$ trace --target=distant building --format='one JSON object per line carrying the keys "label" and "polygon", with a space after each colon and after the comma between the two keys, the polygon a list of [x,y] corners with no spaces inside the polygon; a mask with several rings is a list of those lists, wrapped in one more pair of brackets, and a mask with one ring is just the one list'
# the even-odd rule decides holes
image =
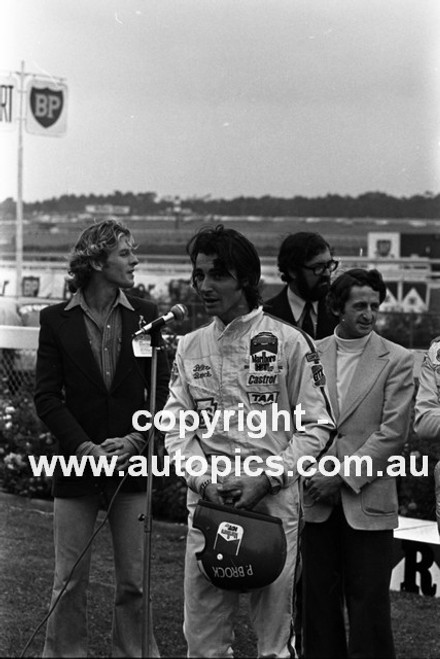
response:
{"label": "distant building", "polygon": [[86,213],[94,215],[121,215],[126,216],[130,214],[130,206],[124,206],[108,204],[103,204],[101,205],[86,205],[85,209]]}
{"label": "distant building", "polygon": [[[436,233],[425,234],[382,231],[368,233],[368,257],[376,260],[370,265],[379,269],[382,273],[387,286],[387,296],[383,304],[383,309],[420,313],[431,309],[431,295],[433,291],[439,288],[438,274],[440,269],[440,264],[431,263],[429,259],[440,259],[440,234]],[[414,263],[410,261],[403,262],[398,259],[414,259]]]}

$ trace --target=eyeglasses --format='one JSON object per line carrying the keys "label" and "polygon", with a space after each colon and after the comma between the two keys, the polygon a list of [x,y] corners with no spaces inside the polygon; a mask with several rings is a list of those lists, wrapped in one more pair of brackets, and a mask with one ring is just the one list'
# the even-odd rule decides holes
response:
{"label": "eyeglasses", "polygon": [[318,263],[312,266],[301,265],[301,267],[312,271],[314,275],[318,276],[322,274],[327,270],[333,272],[339,267],[339,262],[333,259],[325,263]]}

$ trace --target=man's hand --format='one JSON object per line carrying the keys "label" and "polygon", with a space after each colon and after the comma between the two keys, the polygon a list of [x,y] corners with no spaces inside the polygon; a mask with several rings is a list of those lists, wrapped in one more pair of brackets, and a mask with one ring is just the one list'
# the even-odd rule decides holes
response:
{"label": "man's hand", "polygon": [[111,454],[115,453],[123,447],[123,437],[114,437],[112,438],[108,438],[99,445],[105,450],[107,454]]}
{"label": "man's hand", "polygon": [[206,486],[204,493],[204,499],[212,503],[219,505],[224,505],[225,502],[220,495],[218,491],[218,484],[211,483]]}
{"label": "man's hand", "polygon": [[107,456],[108,452],[99,445],[94,445],[91,449],[89,454],[95,458],[99,458],[101,456]]}
{"label": "man's hand", "polygon": [[257,476],[230,476],[225,478],[217,487],[217,491],[221,498],[223,503],[230,504],[237,508],[243,508],[251,510],[270,490],[270,484],[268,479],[264,474]]}
{"label": "man's hand", "polygon": [[333,504],[337,501],[341,487],[344,481],[338,474],[331,476],[326,476],[317,472],[313,476],[306,478],[304,485],[305,490],[315,502],[328,503]]}
{"label": "man's hand", "polygon": [[124,470],[128,468],[129,464],[129,459],[132,453],[130,449],[132,448],[126,444],[123,438],[116,437],[114,438],[109,438],[102,442],[100,446],[105,452],[107,455],[111,456],[115,455],[118,457],[117,462],[117,466],[118,470]]}

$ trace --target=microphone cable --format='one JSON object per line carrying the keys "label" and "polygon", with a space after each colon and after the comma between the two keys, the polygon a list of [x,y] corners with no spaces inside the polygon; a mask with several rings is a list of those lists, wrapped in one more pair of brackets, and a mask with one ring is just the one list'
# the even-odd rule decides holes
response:
{"label": "microphone cable", "polygon": [[[70,582],[75,571],[80,562],[92,544],[95,538],[104,526],[108,519],[112,507],[117,496],[129,473],[128,470],[122,478],[108,504],[104,518],[92,534],[76,560],[60,592],[50,607],[48,612],[35,629],[19,655],[20,659],[23,659],[27,650],[28,649],[38,633],[52,614],[59,602],[67,587]],[[148,387],[145,376],[139,365],[136,356],[134,360],[137,370],[144,384],[145,389],[148,393]],[[142,455],[149,444],[147,441],[139,454]],[[149,440],[154,442],[154,433],[152,432]],[[152,477],[152,474],[148,473],[147,478]],[[143,521],[140,517],[139,521]]]}
{"label": "microphone cable", "polygon": [[53,603],[51,605],[48,612],[34,630],[19,656],[22,659],[25,655],[25,653],[35,638],[37,634],[52,614],[59,602],[67,587],[70,582],[75,571],[80,562],[90,547],[94,540],[105,524],[108,519],[113,504],[128,474],[128,471],[122,479],[111,498],[108,504],[105,516],[91,536],[76,560],[60,592]]}

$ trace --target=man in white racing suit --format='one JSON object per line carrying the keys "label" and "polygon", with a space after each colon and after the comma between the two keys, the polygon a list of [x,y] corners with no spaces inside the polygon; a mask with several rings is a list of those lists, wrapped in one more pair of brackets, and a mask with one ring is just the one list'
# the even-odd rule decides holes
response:
{"label": "man in white racing suit", "polygon": [[[434,440],[438,440],[440,436],[440,336],[438,336],[431,341],[429,349],[425,355],[421,367],[419,379],[419,385],[416,398],[415,407],[414,429],[421,439]],[[438,461],[434,469],[436,512],[437,525],[440,534],[440,461]]]}
{"label": "man in white racing suit", "polygon": [[415,406],[415,410],[414,429],[421,438],[426,439],[437,439],[440,435],[440,335],[432,340],[429,349],[424,357],[420,372],[418,389]]}
{"label": "man in white racing suit", "polygon": [[287,561],[279,577],[270,585],[252,591],[250,596],[251,618],[257,638],[259,657],[295,657],[292,619],[300,501],[297,462],[306,455],[303,468],[322,453],[333,439],[334,424],[325,388],[325,377],[312,341],[300,330],[263,312],[259,304],[260,261],[253,245],[241,233],[220,226],[199,231],[187,246],[193,266],[193,283],[207,311],[215,319],[209,324],[181,338],[170,382],[170,397],[164,409],[178,419],[183,412],[190,410],[197,412],[198,425],[186,423],[185,431],[178,424],[166,434],[165,445],[172,458],[186,466],[189,517],[185,572],[185,604],[184,627],[189,657],[232,657],[233,628],[239,602],[239,591],[215,588],[199,571],[195,554],[204,547],[204,535],[191,524],[195,507],[200,498],[219,504],[227,504],[276,516],[282,520],[287,542]]}

